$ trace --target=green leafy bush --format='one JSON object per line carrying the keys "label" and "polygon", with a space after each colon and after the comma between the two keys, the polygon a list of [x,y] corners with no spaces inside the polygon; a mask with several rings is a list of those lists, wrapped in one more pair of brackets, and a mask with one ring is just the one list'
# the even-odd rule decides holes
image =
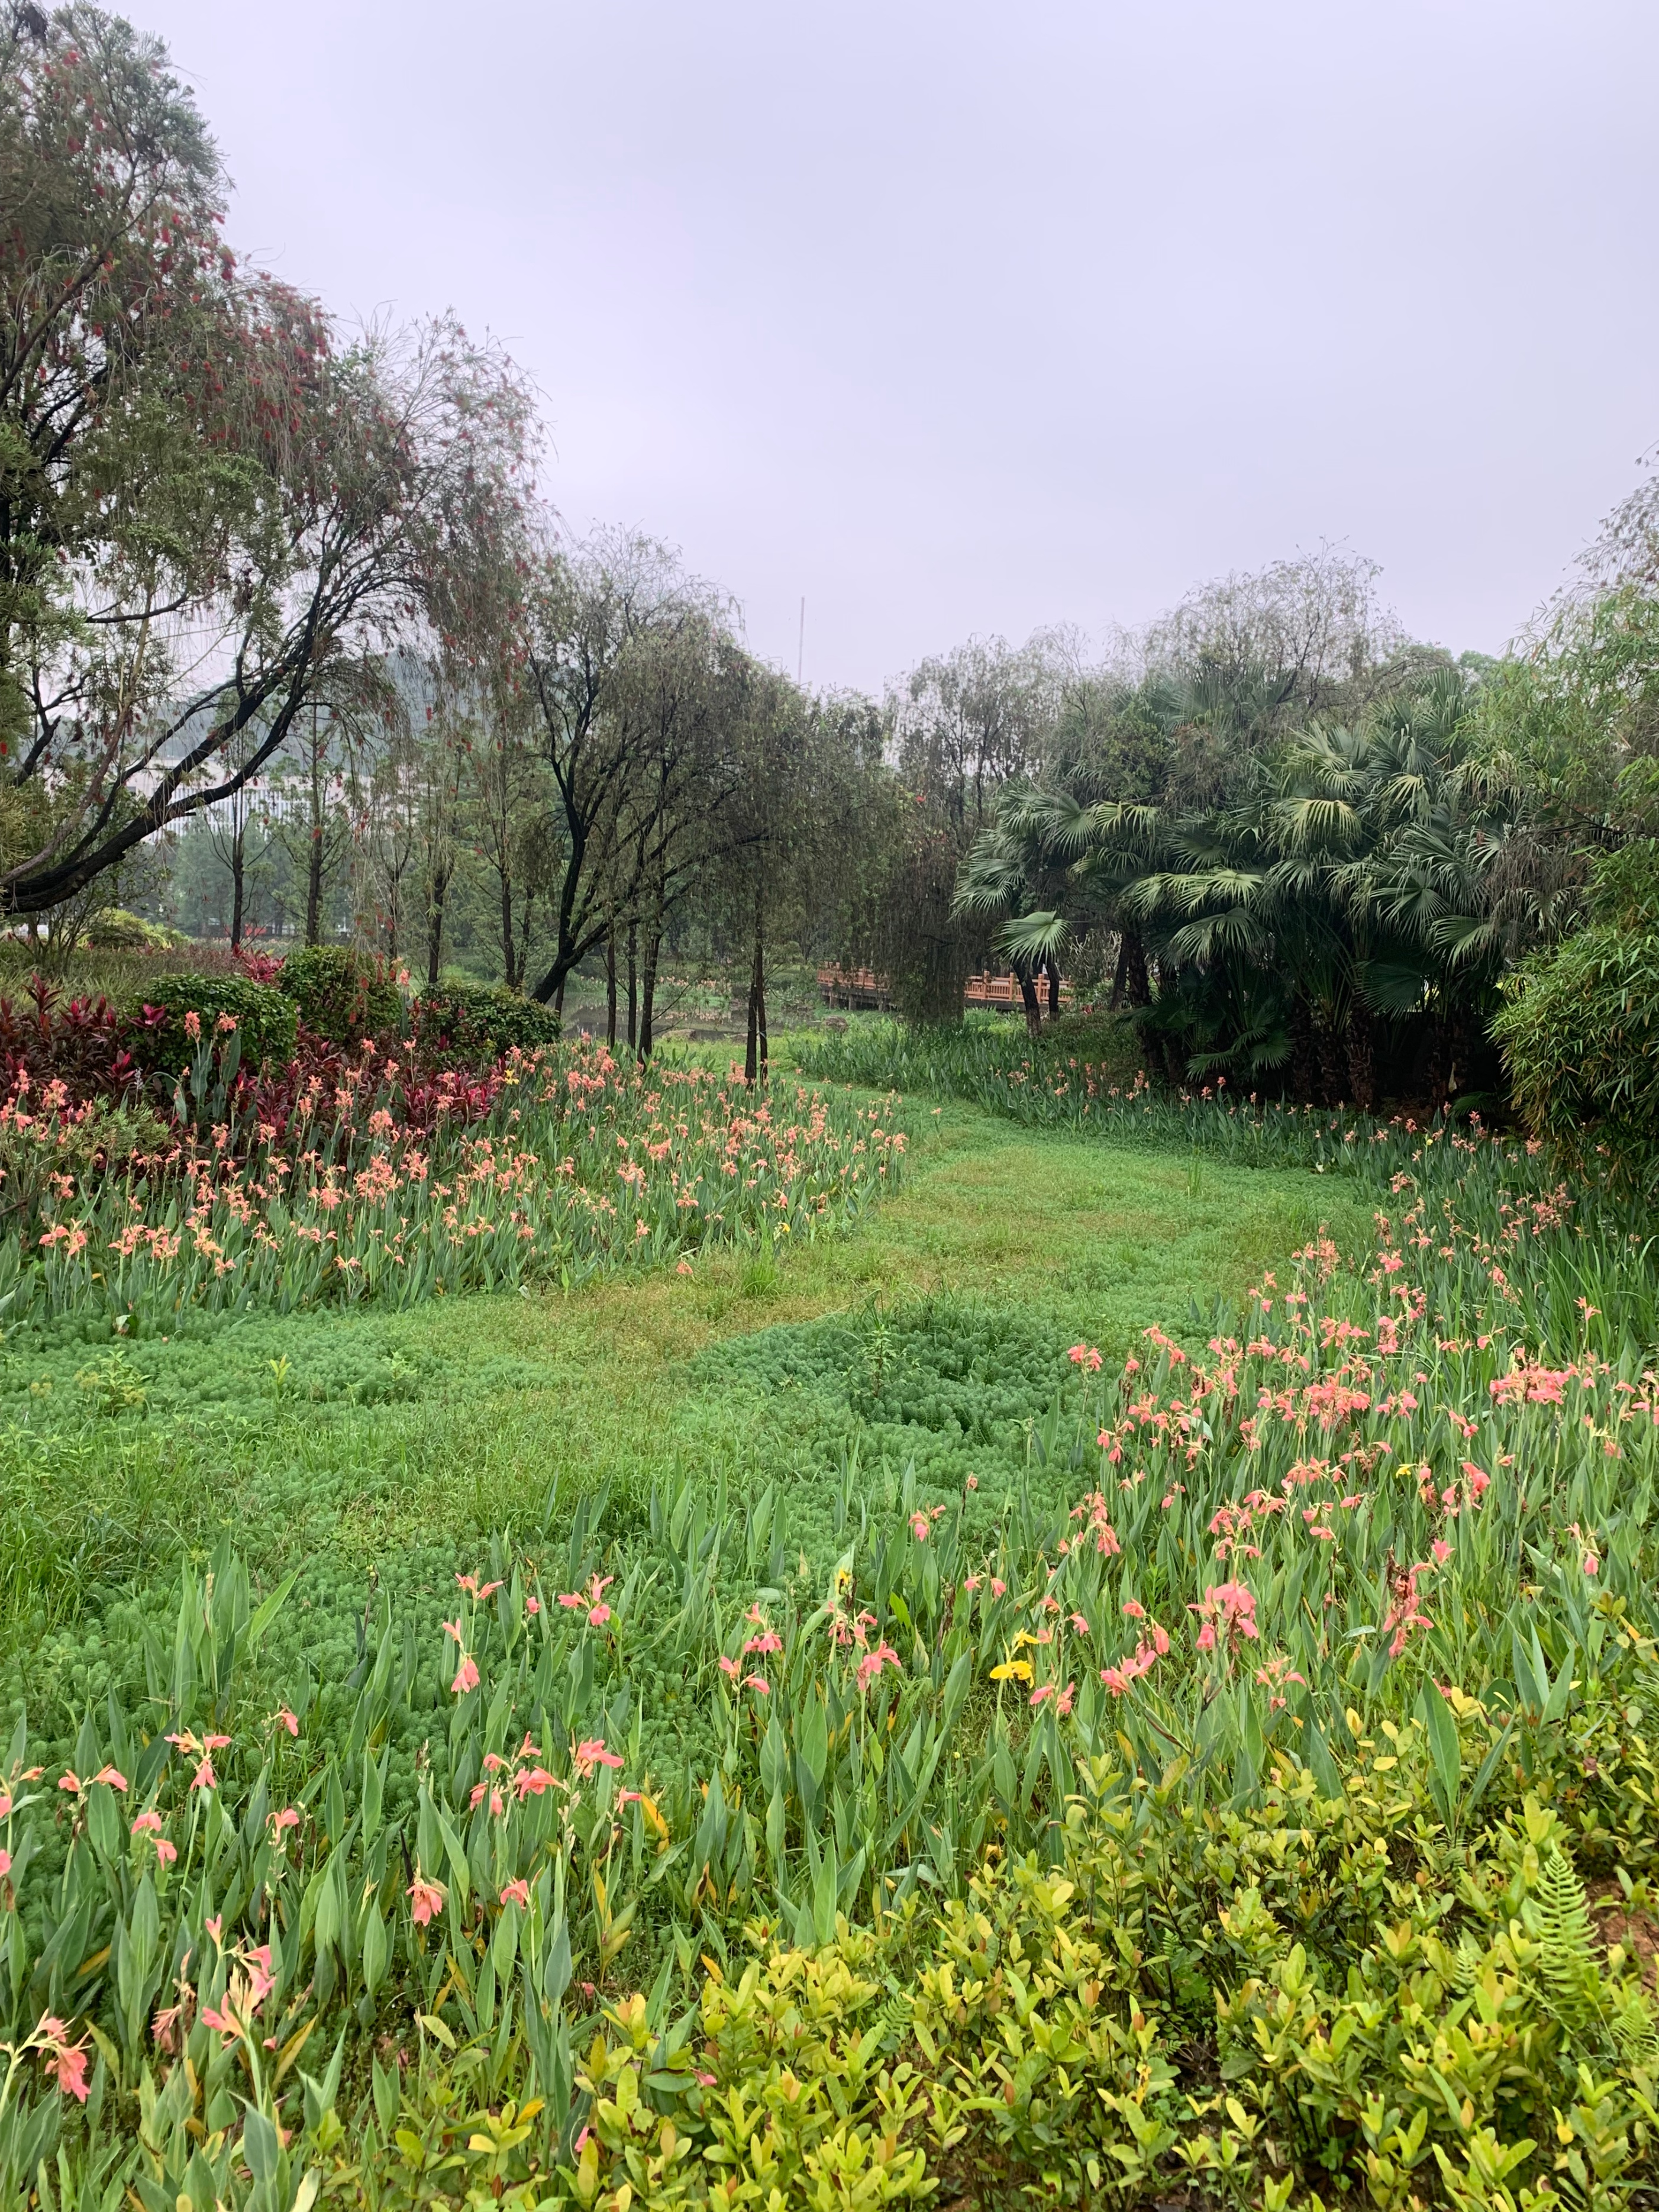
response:
{"label": "green leafy bush", "polygon": [[1089,1061],[1109,1083],[1129,1088],[1145,1068],[1145,1055],[1134,1014],[1097,1011],[1063,1014],[1043,1030],[1037,1042],[1039,1051],[1053,1060]]}
{"label": "green leafy bush", "polygon": [[[185,1018],[194,1012],[203,1035],[211,1035],[224,1015],[235,1022],[240,1042],[240,1064],[250,1070],[264,1062],[277,1066],[292,1058],[297,1036],[295,1005],[278,990],[239,975],[205,975],[185,973],[162,976],[125,998],[121,1010],[132,1025],[133,1057],[148,1069],[177,1074],[189,1067],[197,1052],[198,1040],[191,1036]],[[160,1009],[165,1018],[159,1024],[149,1021],[145,1009]]]}
{"label": "green leafy bush", "polygon": [[[34,1226],[41,1203],[55,1180],[62,1176],[121,1177],[136,1162],[164,1152],[174,1139],[171,1128],[134,1094],[118,1103],[98,1098],[58,1121],[20,1127],[15,1116],[0,1121],[0,1226],[14,1236]],[[49,1140],[41,1142],[42,1128]]]}
{"label": "green leafy bush", "polygon": [[410,1011],[415,1036],[422,1051],[468,1059],[500,1057],[515,1048],[526,1052],[558,1042],[561,1021],[552,1010],[501,986],[458,985],[417,997]]}
{"label": "green leafy bush", "polygon": [[118,907],[112,907],[102,911],[88,925],[82,942],[94,950],[155,951],[174,951],[190,943],[183,933]]}
{"label": "green leafy bush", "polygon": [[1659,841],[1640,840],[1598,860],[1595,870],[1588,926],[1520,966],[1508,981],[1505,1002],[1492,1027],[1507,1066],[1516,1104],[1534,1132],[1573,1143],[1591,1126],[1650,1165],[1659,1141]]}
{"label": "green leafy bush", "polygon": [[277,980],[277,988],[292,1002],[307,1029],[337,1045],[351,1047],[367,1037],[385,1038],[401,1034],[404,1016],[403,996],[388,964],[374,956],[337,946],[308,946],[287,957]]}

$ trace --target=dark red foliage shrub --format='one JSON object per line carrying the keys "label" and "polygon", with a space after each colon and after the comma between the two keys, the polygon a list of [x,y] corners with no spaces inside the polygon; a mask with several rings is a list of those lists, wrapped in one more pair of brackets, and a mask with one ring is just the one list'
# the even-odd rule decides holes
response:
{"label": "dark red foliage shrub", "polygon": [[262,952],[244,944],[234,955],[238,969],[250,981],[264,985],[276,985],[284,964],[283,955]]}
{"label": "dark red foliage shrub", "polygon": [[410,1043],[366,1042],[358,1047],[342,1047],[300,1024],[295,1055],[284,1065],[258,1075],[240,1073],[233,1093],[236,1113],[267,1133],[264,1140],[279,1150],[299,1150],[321,1139],[342,1121],[358,1137],[368,1133],[368,1117],[377,1105],[389,1112],[398,1130],[428,1138],[439,1126],[465,1126],[486,1117],[500,1098],[504,1079],[501,1061],[472,1067],[434,1067],[422,1062]]}
{"label": "dark red foliage shrub", "polygon": [[64,1000],[55,987],[37,974],[27,985],[26,1003],[0,997],[0,1080],[9,1093],[25,1073],[32,1089],[60,1079],[74,1098],[116,1097],[143,1082],[143,1071],[133,1047],[148,1016],[122,1014],[106,998]]}

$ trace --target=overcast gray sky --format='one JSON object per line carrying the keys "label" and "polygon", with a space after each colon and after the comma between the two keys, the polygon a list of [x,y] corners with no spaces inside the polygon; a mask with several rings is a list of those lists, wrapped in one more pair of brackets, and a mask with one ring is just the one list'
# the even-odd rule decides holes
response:
{"label": "overcast gray sky", "polygon": [[114,0],[167,40],[196,87],[235,181],[231,240],[348,315],[456,310],[506,339],[546,394],[549,495],[576,531],[599,521],[645,526],[742,602],[753,647],[793,668],[802,593],[808,683],[870,685],[972,633],[1143,622],[1203,578],[1336,540],[1382,562],[1383,592],[1419,636],[1496,650],[1557,582],[1659,434],[1658,5],[1641,0],[850,0],[830,7],[756,0]]}

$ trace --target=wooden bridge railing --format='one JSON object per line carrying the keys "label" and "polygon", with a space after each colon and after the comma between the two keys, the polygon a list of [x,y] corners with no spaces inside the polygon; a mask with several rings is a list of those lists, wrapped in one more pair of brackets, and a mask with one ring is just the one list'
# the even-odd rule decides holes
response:
{"label": "wooden bridge railing", "polygon": [[[817,970],[817,981],[830,1006],[886,1009],[893,1003],[888,981],[868,969],[847,969],[837,966],[824,966]],[[981,972],[968,978],[963,996],[967,1004],[1018,1012],[1024,1006],[1018,981],[1012,973]],[[1071,986],[1062,977],[1059,989],[1062,1009],[1071,1002]],[[1045,1013],[1048,1009],[1048,980],[1042,977],[1037,986]]]}

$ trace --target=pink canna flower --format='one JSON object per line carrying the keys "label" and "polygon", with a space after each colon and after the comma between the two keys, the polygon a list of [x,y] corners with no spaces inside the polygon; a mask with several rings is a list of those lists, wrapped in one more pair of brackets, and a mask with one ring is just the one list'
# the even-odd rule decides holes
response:
{"label": "pink canna flower", "polygon": [[459,1645],[465,1645],[465,1638],[460,1621],[458,1620],[454,1621],[445,1620],[442,1624],[445,1633],[453,1638]]}
{"label": "pink canna flower", "polygon": [[576,1746],[573,1753],[573,1763],[578,1776],[585,1779],[598,1766],[619,1770],[624,1763],[621,1756],[609,1750],[602,1739],[586,1739]]}
{"label": "pink canna flower", "polygon": [[595,1627],[602,1626],[610,1621],[612,1617],[611,1609],[607,1603],[601,1602],[593,1606],[587,1613],[587,1625]]}
{"label": "pink canna flower", "polygon": [[502,1904],[512,1903],[522,1910],[527,1910],[530,1898],[529,1886],[526,1879],[520,1878],[503,1885],[500,1893]]}
{"label": "pink canna flower", "polygon": [[112,1765],[106,1764],[92,1778],[93,1784],[100,1784],[124,1793],[129,1787],[127,1780]]}
{"label": "pink canna flower", "polygon": [[291,1738],[297,1738],[299,1732],[298,1717],[289,1708],[282,1706],[272,1717],[273,1722],[285,1729]]}
{"label": "pink canna flower", "polygon": [[418,1869],[407,1893],[410,1900],[412,1918],[417,1926],[426,1926],[442,1911],[446,1901],[445,1888],[424,1875]]}
{"label": "pink canna flower", "polygon": [[470,1654],[463,1653],[459,1665],[451,1686],[453,1693],[459,1697],[466,1693],[477,1686],[480,1678],[475,1661]]}
{"label": "pink canna flower", "polygon": [[926,1513],[919,1510],[911,1516],[910,1528],[914,1540],[919,1544],[927,1542],[930,1528],[930,1522]]}
{"label": "pink canna flower", "polygon": [[532,1594],[526,1601],[526,1609],[528,1615],[533,1618],[538,1616],[541,1609],[539,1598]]}
{"label": "pink canna flower", "polygon": [[1443,1565],[1452,1555],[1452,1546],[1443,1539],[1437,1538],[1433,1540],[1431,1548],[1433,1559],[1436,1565]]}
{"label": "pink canna flower", "polygon": [[754,1691],[762,1695],[770,1696],[769,1684],[762,1675],[752,1674],[744,1678],[742,1687]]}
{"label": "pink canna flower", "polygon": [[165,1867],[174,1863],[178,1857],[177,1847],[161,1834],[163,1824],[160,1814],[151,1809],[142,1813],[135,1819],[131,1826],[131,1832],[135,1837],[148,1836],[152,1839],[159,1864]]}
{"label": "pink canna flower", "polygon": [[199,1762],[191,1784],[191,1790],[210,1790],[216,1787],[216,1779],[210,1757],[204,1754]]}
{"label": "pink canna flower", "polygon": [[11,1871],[12,1861],[10,1852],[0,1847],[0,1882],[9,1878]]}
{"label": "pink canna flower", "polygon": [[60,2093],[72,2096],[83,2105],[87,2102],[88,2093],[88,2055],[84,2047],[76,2046],[59,2050],[51,2059],[51,2070],[54,2073]]}
{"label": "pink canna flower", "polygon": [[514,1777],[513,1786],[521,1804],[532,1796],[541,1796],[550,1788],[559,1786],[558,1778],[538,1764],[526,1769],[522,1769]]}
{"label": "pink canna flower", "polygon": [[1244,1585],[1232,1581],[1206,1588],[1202,1601],[1188,1605],[1188,1609],[1200,1616],[1201,1625],[1196,1640],[1197,1649],[1206,1651],[1216,1649],[1219,1638],[1225,1638],[1229,1649],[1242,1640],[1255,1640],[1259,1634],[1255,1619],[1254,1594]]}
{"label": "pink canna flower", "polygon": [[256,2010],[275,1985],[270,1948],[268,1943],[257,1947],[246,1954],[245,1961],[249,1985],[249,2002]]}
{"label": "pink canna flower", "polygon": [[1069,1617],[1069,1624],[1076,1633],[1086,1637],[1091,1633],[1090,1626],[1085,1616],[1079,1612],[1073,1612]]}
{"label": "pink canna flower", "polygon": [[1599,1571],[1599,1558],[1594,1552],[1586,1552],[1583,1562],[1583,1571],[1588,1576],[1595,1577]]}
{"label": "pink canna flower", "polygon": [[735,1679],[740,1672],[739,1661],[723,1654],[720,1656],[718,1663],[720,1670],[729,1677]]}

